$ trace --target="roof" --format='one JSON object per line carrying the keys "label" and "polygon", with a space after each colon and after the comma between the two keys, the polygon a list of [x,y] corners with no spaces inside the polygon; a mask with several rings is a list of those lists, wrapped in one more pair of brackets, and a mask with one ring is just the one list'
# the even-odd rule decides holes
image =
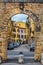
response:
{"label": "roof", "polygon": [[24,22],[16,22],[14,26],[17,27],[22,28],[26,28],[26,23]]}

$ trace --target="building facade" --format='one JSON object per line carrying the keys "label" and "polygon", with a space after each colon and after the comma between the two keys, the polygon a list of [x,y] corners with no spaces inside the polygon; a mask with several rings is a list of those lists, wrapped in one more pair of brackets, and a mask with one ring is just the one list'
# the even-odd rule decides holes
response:
{"label": "building facade", "polygon": [[12,32],[13,38],[16,42],[17,41],[20,39],[20,40],[25,41],[28,39],[29,35],[29,29],[27,27],[25,22],[17,22],[15,23],[14,21],[15,25],[14,24]]}

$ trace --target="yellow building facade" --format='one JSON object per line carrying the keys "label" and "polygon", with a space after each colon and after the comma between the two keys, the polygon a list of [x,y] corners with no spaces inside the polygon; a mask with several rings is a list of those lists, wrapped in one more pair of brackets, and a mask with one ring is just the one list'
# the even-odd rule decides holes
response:
{"label": "yellow building facade", "polygon": [[28,40],[29,36],[29,28],[27,28],[27,26],[25,22],[15,22],[17,23],[13,22],[13,28],[12,32],[13,38],[14,41],[18,41],[19,39],[23,41],[24,41]]}

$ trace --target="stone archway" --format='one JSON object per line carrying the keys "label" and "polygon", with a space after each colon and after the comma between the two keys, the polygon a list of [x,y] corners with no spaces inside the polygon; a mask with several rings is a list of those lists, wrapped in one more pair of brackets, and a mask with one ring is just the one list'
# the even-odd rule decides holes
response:
{"label": "stone archway", "polygon": [[[18,14],[22,13],[21,14],[25,14],[29,16],[27,17],[31,17],[29,18],[31,19],[35,22],[39,21],[38,20],[38,18],[35,13],[32,13],[32,12],[28,10],[29,11],[24,11],[21,13],[20,11],[20,13],[16,13],[10,16],[9,20],[11,21],[11,17],[14,15]],[[41,59],[39,57],[37,58],[36,56],[38,53],[37,54],[35,50],[34,58],[36,60]],[[36,50],[38,49],[34,49]],[[9,22],[8,21],[8,23],[9,23]],[[35,39],[35,41],[36,41],[36,40]],[[38,56],[39,56],[39,55],[38,54]]]}
{"label": "stone archway", "polygon": [[[37,4],[37,7],[35,3],[36,9],[35,8],[33,4],[30,4],[28,3],[28,5],[26,4],[24,8],[24,11],[21,11],[20,8],[19,8],[20,6],[19,6],[19,3],[16,3],[14,4],[14,3],[10,3],[10,4],[9,3],[4,4],[4,7],[2,6],[2,8],[3,10],[2,11],[3,13],[1,15],[3,16],[1,17],[1,21],[6,22],[7,24],[6,24],[6,27],[10,20],[11,20],[11,18],[14,15],[19,13],[23,13],[26,14],[32,18],[35,22],[39,21],[37,15],[36,15],[36,11],[35,10],[37,10],[37,8],[38,8],[39,4]],[[38,58],[41,59],[39,58],[40,57],[40,52],[39,55],[37,55],[37,53],[35,53],[36,55],[35,55],[35,58],[36,56],[39,56],[36,58],[37,60]],[[41,13],[39,11],[40,9],[37,12]],[[3,5],[3,4],[2,4]],[[16,4],[17,4],[17,5]],[[16,5],[16,6],[15,6]],[[28,8],[29,8],[29,9]],[[39,42],[38,42],[39,43]],[[40,48],[40,47],[39,47]],[[37,49],[36,49],[37,50]],[[39,50],[39,49],[38,49]]]}

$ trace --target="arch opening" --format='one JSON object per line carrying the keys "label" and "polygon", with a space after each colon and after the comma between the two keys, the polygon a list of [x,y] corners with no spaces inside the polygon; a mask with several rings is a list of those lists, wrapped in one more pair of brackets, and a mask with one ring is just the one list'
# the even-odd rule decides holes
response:
{"label": "arch opening", "polygon": [[[10,20],[10,21],[12,24],[12,28],[11,29],[12,33],[11,34],[9,37],[9,38],[13,39],[14,42],[23,41],[21,42],[25,43],[23,42],[28,43],[29,39],[29,36],[31,38],[32,42],[34,41],[33,37],[34,39],[34,19],[33,21],[32,17],[29,16],[25,13],[21,13],[19,14],[13,15]],[[30,32],[30,30],[31,30],[31,31]]]}

